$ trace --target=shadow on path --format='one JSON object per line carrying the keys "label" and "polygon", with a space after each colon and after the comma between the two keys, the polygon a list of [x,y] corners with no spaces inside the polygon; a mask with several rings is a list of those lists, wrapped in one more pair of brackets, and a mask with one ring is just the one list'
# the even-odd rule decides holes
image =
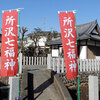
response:
{"label": "shadow on path", "polygon": [[54,81],[54,77],[55,73],[53,73],[55,72],[51,73],[51,78],[50,78],[44,82],[34,90],[34,93],[40,93],[33,99],[35,100],[42,94],[44,90],[50,86]]}
{"label": "shadow on path", "polygon": [[33,88],[34,90],[33,79],[33,74],[32,73],[28,73],[28,100],[35,100],[33,99],[34,97],[33,93],[34,94]]}
{"label": "shadow on path", "polygon": [[53,83],[53,80],[51,78],[49,79],[39,86],[34,90],[34,93],[42,92],[43,91]]}
{"label": "shadow on path", "polygon": [[[29,71],[25,70],[23,73],[22,80],[22,84],[21,82],[22,88],[21,90],[22,94],[21,92],[22,100],[36,100],[41,96],[39,95],[43,94],[44,90],[48,88],[54,81],[54,77],[55,73],[53,73],[55,72],[51,73],[50,77],[45,76],[47,77],[44,76],[47,74],[42,74],[45,72],[37,71],[38,72],[33,71]],[[39,86],[37,82],[37,85],[38,87],[35,88],[34,84],[35,85],[34,83],[36,80],[39,80],[40,84],[39,82]],[[38,73],[40,73],[40,78],[38,79],[39,75],[37,78]],[[41,75],[43,75],[43,80],[41,79]],[[42,82],[44,83],[41,83]]]}

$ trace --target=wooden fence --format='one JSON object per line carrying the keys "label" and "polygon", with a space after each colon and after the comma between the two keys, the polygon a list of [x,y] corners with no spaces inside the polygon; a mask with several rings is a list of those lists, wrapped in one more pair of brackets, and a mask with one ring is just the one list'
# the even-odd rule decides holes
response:
{"label": "wooden fence", "polygon": [[22,61],[22,65],[43,65],[41,66],[46,65],[47,65],[47,57],[26,57],[24,56]]}
{"label": "wooden fence", "polygon": [[[100,71],[100,59],[81,59],[76,61],[79,63],[77,63],[78,65],[79,71],[82,72],[89,72]],[[57,73],[61,73],[65,72],[66,68],[65,69],[64,58],[52,58],[51,56],[47,56],[49,57],[47,60],[48,64],[47,62],[48,66],[47,64],[48,69],[51,69],[57,72]]]}
{"label": "wooden fence", "polygon": [[[50,69],[57,72],[58,73],[64,73],[66,69],[65,66],[64,62],[64,58],[52,58],[51,55],[48,55],[48,57],[23,57],[22,64],[23,65],[39,65],[43,66],[46,65],[48,70],[49,69]],[[77,60],[80,73],[81,72],[87,72],[100,71],[100,59],[79,59],[81,60]]]}
{"label": "wooden fence", "polygon": [[89,71],[89,72],[94,71],[100,71],[100,59],[80,59],[79,61],[78,59],[79,70],[80,72],[84,72]]}

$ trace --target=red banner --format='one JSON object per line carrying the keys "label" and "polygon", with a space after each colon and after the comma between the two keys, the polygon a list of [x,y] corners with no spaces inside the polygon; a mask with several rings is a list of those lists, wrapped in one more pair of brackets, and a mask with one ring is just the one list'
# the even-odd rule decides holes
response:
{"label": "red banner", "polygon": [[2,29],[2,38],[1,53],[1,77],[5,77],[12,76],[16,75],[18,72],[18,42],[17,44],[18,40],[18,26],[17,28],[18,24],[18,11],[10,11],[6,12],[3,12],[3,16]]}
{"label": "red banner", "polygon": [[78,72],[77,65],[77,52],[76,41],[76,37],[75,22],[75,16],[73,12],[66,12],[68,13],[64,12],[60,12],[59,15],[60,24],[61,32],[62,41],[64,54],[65,62],[67,77],[67,79],[72,79],[77,77],[77,70]]}

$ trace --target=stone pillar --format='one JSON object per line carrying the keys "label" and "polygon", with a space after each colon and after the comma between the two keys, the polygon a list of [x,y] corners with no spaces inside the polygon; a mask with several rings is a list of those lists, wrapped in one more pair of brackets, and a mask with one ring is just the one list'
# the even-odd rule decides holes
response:
{"label": "stone pillar", "polygon": [[98,82],[98,76],[91,76],[90,74],[89,79],[89,84],[88,82],[89,86],[89,100],[99,100],[99,95]]}
{"label": "stone pillar", "polygon": [[57,73],[60,73],[60,57],[58,57],[57,60]]}
{"label": "stone pillar", "polygon": [[[28,100],[28,72],[26,68],[25,69],[23,69],[22,82],[21,82],[21,97],[22,97],[22,100],[24,100],[25,99],[25,100]],[[27,98],[26,97],[27,97]],[[26,99],[25,98],[26,98]]]}
{"label": "stone pillar", "polygon": [[18,97],[18,93],[19,83],[19,78],[17,77],[9,77],[9,83],[10,87],[9,92],[9,100],[15,100],[16,97]]}
{"label": "stone pillar", "polygon": [[47,61],[47,69],[51,69],[51,58],[52,60],[51,54],[48,54]]}
{"label": "stone pillar", "polygon": [[19,72],[21,75],[22,71],[22,53],[20,53],[20,59],[19,63],[20,61],[19,68]]}

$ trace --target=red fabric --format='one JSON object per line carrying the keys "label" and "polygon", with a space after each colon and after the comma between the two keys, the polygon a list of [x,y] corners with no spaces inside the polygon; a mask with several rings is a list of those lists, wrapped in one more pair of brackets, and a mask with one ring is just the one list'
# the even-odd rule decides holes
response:
{"label": "red fabric", "polygon": [[60,12],[59,15],[60,26],[61,32],[62,41],[64,54],[65,63],[67,76],[67,79],[72,79],[77,77],[77,69],[78,71],[77,66],[77,52],[76,41],[76,37],[75,22],[75,17],[73,12],[66,12],[68,13],[64,12]]}
{"label": "red fabric", "polygon": [[12,76],[16,75],[18,72],[18,42],[17,44],[18,38],[18,26],[17,28],[18,22],[18,12],[16,11],[10,11],[12,12],[8,11],[10,12],[4,12],[3,15],[2,30],[2,38],[1,53],[1,77],[5,77]]}

